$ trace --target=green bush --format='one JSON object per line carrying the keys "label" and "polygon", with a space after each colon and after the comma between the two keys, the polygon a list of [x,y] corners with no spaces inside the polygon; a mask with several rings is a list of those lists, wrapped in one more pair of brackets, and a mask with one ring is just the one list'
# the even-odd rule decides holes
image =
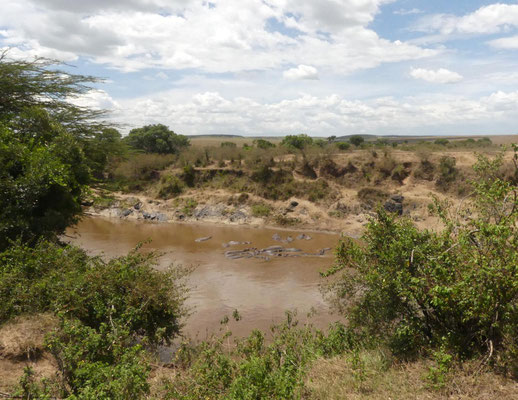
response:
{"label": "green bush", "polygon": [[410,220],[389,215],[382,208],[368,225],[360,243],[349,239],[342,240],[336,252],[337,256],[335,265],[327,274],[337,274],[340,270],[343,277],[331,285],[336,303],[349,318],[351,328],[390,345],[396,354],[415,354],[442,346],[460,358],[475,356],[491,351],[494,363],[516,375],[518,371],[518,230],[518,187],[497,177],[502,158],[492,161],[480,156],[475,168],[479,178],[472,184],[476,195],[469,206],[471,212],[452,219],[442,204],[436,202],[433,208],[445,226],[444,231],[438,232],[417,229]]}
{"label": "green bush", "polygon": [[262,149],[267,149],[274,148],[275,146],[275,144],[274,144],[269,141],[262,139],[257,139],[253,141],[253,142],[256,147]]}
{"label": "green bush", "polygon": [[184,371],[165,384],[166,398],[189,400],[200,399],[283,399],[300,398],[303,392],[303,387],[306,370],[317,357],[330,357],[349,351],[355,344],[349,331],[341,324],[332,325],[327,335],[308,326],[300,328],[289,312],[285,323],[272,327],[272,339],[267,341],[263,332],[254,331],[246,338],[237,341],[236,345],[228,349],[223,344],[226,337],[206,341],[196,346],[184,345],[174,361]]}
{"label": "green bush", "polygon": [[340,142],[336,143],[337,148],[342,151],[345,151],[350,149],[350,143],[346,142]]}
{"label": "green bush", "polygon": [[15,316],[26,313],[52,312],[73,319],[78,319],[87,326],[97,329],[103,324],[116,323],[127,327],[132,333],[145,336],[152,343],[166,342],[179,333],[181,326],[181,317],[186,314],[183,306],[185,290],[178,280],[182,271],[176,268],[162,273],[153,267],[156,260],[156,254],[144,254],[134,251],[125,256],[106,261],[99,257],[88,257],[84,251],[72,246],[61,246],[42,241],[33,248],[17,243],[0,254],[0,324]]}
{"label": "green bush", "polygon": [[449,156],[443,156],[440,160],[438,170],[439,175],[436,183],[440,188],[445,189],[449,188],[452,183],[457,180],[459,175],[459,171],[456,167],[456,158]]}
{"label": "green bush", "polygon": [[272,210],[269,206],[263,203],[259,204],[256,204],[251,207],[252,215],[255,217],[268,217],[270,214]]}
{"label": "green bush", "polygon": [[159,198],[167,199],[171,197],[175,197],[179,195],[183,192],[184,188],[184,184],[179,178],[175,176],[168,175],[161,178],[161,183],[158,194]]}

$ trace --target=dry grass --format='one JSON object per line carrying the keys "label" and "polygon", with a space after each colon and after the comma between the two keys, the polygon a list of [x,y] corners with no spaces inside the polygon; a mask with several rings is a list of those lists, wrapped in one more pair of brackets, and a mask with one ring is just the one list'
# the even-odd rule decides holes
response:
{"label": "dry grass", "polygon": [[[252,145],[254,140],[259,138],[255,137],[236,137],[214,136],[209,137],[207,136],[202,136],[200,137],[189,137],[190,141],[193,146],[200,147],[214,146],[219,147],[222,142],[229,142],[236,143],[237,147],[242,148],[244,144]],[[283,137],[264,137],[263,139],[267,140],[277,145],[282,141]]]}
{"label": "dry grass", "polygon": [[361,372],[354,368],[350,357],[346,356],[338,357],[330,360],[318,359],[309,372],[305,382],[307,390],[305,398],[317,400],[348,399],[352,400],[367,399],[377,400],[396,399],[400,400],[429,399],[481,400],[492,399],[518,399],[518,383],[512,380],[487,371],[477,373],[478,363],[466,364],[449,373],[445,387],[439,388],[433,388],[426,378],[432,361],[421,361],[390,366],[381,352],[369,352],[359,355],[364,367]]}
{"label": "dry grass", "polygon": [[2,326],[0,329],[0,358],[15,360],[22,360],[37,359],[44,352],[44,343],[45,335],[57,327],[58,323],[56,316],[48,314],[38,314],[38,315],[18,317]]}
{"label": "dry grass", "polygon": [[59,323],[55,316],[48,314],[40,314],[38,315],[18,317],[13,320],[3,325],[0,329],[0,392],[9,393],[18,384],[20,379],[23,375],[25,367],[29,366],[33,369],[36,379],[52,377],[57,372],[57,368],[48,353],[44,352],[44,343],[45,335],[55,329]]}

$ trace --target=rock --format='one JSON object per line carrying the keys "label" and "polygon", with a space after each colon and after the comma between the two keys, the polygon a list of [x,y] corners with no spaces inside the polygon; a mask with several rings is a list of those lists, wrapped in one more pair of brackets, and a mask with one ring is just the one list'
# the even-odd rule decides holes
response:
{"label": "rock", "polygon": [[397,194],[390,196],[390,198],[391,200],[396,203],[402,203],[404,199],[404,196]]}
{"label": "rock", "polygon": [[142,204],[139,200],[138,202],[134,204],[133,208],[136,210],[140,210],[142,208]]}
{"label": "rock", "polygon": [[403,205],[400,203],[390,200],[391,201],[387,201],[384,205],[385,210],[389,212],[396,213],[399,215],[402,215],[403,213]]}
{"label": "rock", "polygon": [[202,242],[210,240],[212,237],[210,236],[206,236],[208,237],[203,237],[195,239],[195,242]]}
{"label": "rock", "polygon": [[157,220],[161,222],[166,222],[168,219],[166,214],[161,213],[157,213],[155,214],[156,220]]}
{"label": "rock", "polygon": [[294,208],[298,206],[300,204],[296,201],[291,201],[289,206],[292,208]]}
{"label": "rock", "polygon": [[272,236],[272,239],[276,241],[280,241],[282,240],[280,235],[276,233]]}
{"label": "rock", "polygon": [[147,212],[143,212],[142,215],[144,219],[152,219],[152,214]]}
{"label": "rock", "polygon": [[298,240],[311,240],[312,238],[312,237],[303,233],[301,234],[300,234],[295,238]]}
{"label": "rock", "polygon": [[81,201],[81,205],[83,206],[87,206],[89,207],[93,205],[94,203],[94,201],[90,199],[85,199]]}
{"label": "rock", "polygon": [[294,240],[291,236],[287,236],[286,240],[284,240],[288,243],[290,243]]}
{"label": "rock", "polygon": [[247,216],[243,211],[237,210],[239,211],[236,211],[230,215],[229,220],[232,222],[234,222],[238,220],[246,220]]}
{"label": "rock", "polygon": [[120,216],[122,217],[126,217],[133,213],[133,210],[129,209],[125,209],[120,212]]}

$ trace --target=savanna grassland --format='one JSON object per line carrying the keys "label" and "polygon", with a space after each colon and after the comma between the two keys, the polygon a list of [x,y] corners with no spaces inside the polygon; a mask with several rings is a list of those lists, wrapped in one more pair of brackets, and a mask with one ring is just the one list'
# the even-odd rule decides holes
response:
{"label": "savanna grassland", "polygon": [[[223,137],[188,138],[163,125],[148,125],[131,131],[123,138],[117,128],[103,121],[104,112],[74,105],[69,99],[85,94],[97,79],[60,71],[52,60],[40,59],[30,62],[10,60],[5,53],[0,56],[0,334],[0,396],[9,398],[126,399],[154,398],[175,399],[415,399],[461,399],[518,398],[518,146],[512,144],[515,138],[381,138],[360,136],[319,138],[298,134],[276,139]],[[158,255],[137,249],[113,260],[91,256],[80,248],[63,243],[61,235],[85,213],[169,223],[177,221],[285,226],[345,232],[335,251],[334,263],[322,275],[322,291],[346,322],[333,324],[323,331],[297,321],[297,316],[288,311],[285,321],[266,332],[256,331],[243,339],[234,339],[229,330],[196,343],[183,335],[188,291],[184,280],[191,270],[173,264],[167,270],[155,268]],[[172,346],[173,354],[169,362],[161,362],[157,354],[161,346]],[[220,322],[223,327],[242,316],[236,311]]]}

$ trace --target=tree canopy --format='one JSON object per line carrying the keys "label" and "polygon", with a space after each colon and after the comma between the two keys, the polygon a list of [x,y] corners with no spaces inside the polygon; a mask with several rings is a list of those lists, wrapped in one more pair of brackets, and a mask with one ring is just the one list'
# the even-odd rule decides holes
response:
{"label": "tree canopy", "polygon": [[87,141],[95,140],[96,135],[102,135],[108,127],[97,119],[105,112],[75,105],[71,100],[85,94],[98,79],[92,77],[68,74],[53,67],[59,64],[52,60],[38,58],[30,62],[9,59],[4,51],[0,57],[0,249],[5,248],[11,240],[20,238],[31,243],[40,237],[58,234],[75,221],[81,210],[81,199],[90,177],[89,161],[85,156],[85,148]]}
{"label": "tree canopy", "polygon": [[185,136],[177,134],[169,129],[168,127],[162,124],[156,124],[154,125],[149,125],[131,130],[126,139],[127,143],[132,147],[136,149],[141,150],[147,153],[172,154],[177,154],[179,150],[189,145],[189,139]]}
{"label": "tree canopy", "polygon": [[282,145],[295,148],[301,150],[310,145],[313,143],[313,139],[307,135],[305,134],[301,134],[297,135],[287,135],[283,140],[281,143]]}

